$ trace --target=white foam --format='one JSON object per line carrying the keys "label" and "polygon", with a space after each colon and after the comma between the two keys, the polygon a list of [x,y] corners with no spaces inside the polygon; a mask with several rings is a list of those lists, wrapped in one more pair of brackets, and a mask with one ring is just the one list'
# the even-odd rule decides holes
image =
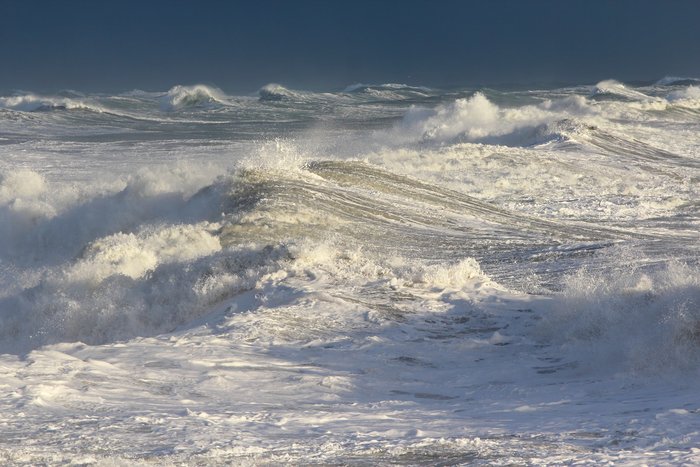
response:
{"label": "white foam", "polygon": [[45,179],[38,173],[27,169],[14,171],[0,174],[0,205],[10,203],[19,199],[36,199],[45,193],[47,189]]}
{"label": "white foam", "polygon": [[499,287],[482,270],[478,262],[472,258],[465,258],[453,263],[439,264],[428,264],[416,259],[409,259],[397,256],[384,257],[372,255],[360,249],[353,249],[345,245],[329,240],[321,243],[303,242],[291,250],[296,262],[291,266],[299,272],[313,268],[325,271],[333,276],[333,281],[356,283],[359,287],[364,282],[381,280],[394,287],[406,287],[448,289],[470,289],[486,284],[492,287]]}
{"label": "white foam", "polygon": [[561,345],[583,364],[586,371],[636,371],[652,375],[670,371],[689,371],[697,373],[697,365],[700,360],[700,270],[679,262],[672,262],[660,269],[646,271],[633,267],[626,267],[612,274],[595,272],[584,268],[566,278],[563,292],[552,300],[551,309],[540,329],[549,340]]}
{"label": "white foam", "polygon": [[29,170],[19,170],[0,173],[0,259],[3,252],[11,251],[15,245],[15,241],[21,238],[39,222],[54,216],[57,208],[54,203],[62,197],[57,193],[51,194],[44,178],[39,173]]}
{"label": "white foam", "polygon": [[[426,463],[441,459],[454,464],[698,463],[697,399],[699,267],[676,261],[667,266],[633,266],[697,256],[697,114],[682,108],[696,90],[676,88],[678,100],[602,99],[582,96],[588,89],[479,94],[431,108],[409,110],[404,121],[370,141],[374,130],[386,127],[406,109],[398,101],[385,105],[373,96],[305,93],[278,106],[249,99],[243,112],[245,138],[250,136],[247,116],[260,117],[260,147],[229,140],[224,131],[200,126],[231,110],[202,96],[201,122],[168,115],[173,126],[101,116],[98,121],[74,113],[28,114],[5,110],[0,148],[7,168],[0,179],[0,421],[0,464],[157,462],[167,464]],[[528,216],[546,219],[548,225],[601,231],[601,242],[509,235]],[[155,111],[163,94],[134,93],[133,99],[95,98],[101,103],[141,115]],[[296,117],[325,119],[330,99],[361,104],[343,106],[333,128],[299,133]],[[229,161],[244,154],[243,170],[232,175],[203,163],[172,163],[176,159]],[[643,245],[626,256],[610,255],[606,229],[625,229],[618,242]],[[531,274],[539,295],[509,292],[525,274]],[[224,229],[240,227],[234,240],[224,243]],[[85,165],[78,182],[67,164]],[[338,170],[340,153],[356,159]],[[369,160],[387,171],[364,165],[356,160]],[[286,139],[267,139],[282,129]],[[578,270],[559,283],[566,270]],[[413,243],[417,231],[426,242]]]}
{"label": "white foam", "polygon": [[668,94],[667,99],[672,102],[681,104],[685,102],[694,101],[700,101],[700,86],[689,86],[683,89],[674,91]]}
{"label": "white foam", "polygon": [[206,194],[190,201],[191,196],[208,184],[220,173],[218,168],[203,164],[192,164],[181,162],[166,168],[141,168],[132,175],[104,183],[97,179],[92,184],[76,185],[48,182],[38,173],[26,170],[6,172],[0,176],[0,258],[22,263],[35,261],[41,258],[72,256],[93,240],[116,232],[135,229],[150,222],[176,222],[207,219],[218,214],[217,200],[220,195],[214,188]]}
{"label": "white foam", "polygon": [[169,331],[198,317],[219,302],[251,288],[267,273],[280,269],[280,262],[287,258],[285,249],[262,249],[245,247],[222,252],[210,224],[188,225],[154,227],[135,234],[117,234],[92,242],[78,261],[66,268],[49,268],[33,287],[28,287],[16,296],[0,300],[0,352],[23,352],[49,343],[72,342],[106,343]]}
{"label": "white foam", "polygon": [[451,103],[439,106],[434,109],[412,107],[405,115],[402,122],[391,135],[399,142],[415,140],[426,142],[447,142],[464,141],[511,145],[526,145],[535,144],[548,140],[539,133],[541,126],[572,117],[587,117],[597,113],[588,104],[584,97],[574,96],[556,100],[546,100],[540,104],[509,108],[502,108],[493,103],[480,91],[469,98],[458,99]]}
{"label": "white foam", "polygon": [[141,197],[150,197],[170,193],[178,193],[184,198],[191,196],[204,187],[208,185],[216,178],[221,175],[221,168],[216,165],[201,163],[189,163],[184,161],[171,164],[167,167],[142,167],[133,174],[126,176],[125,191],[132,195],[136,194]]}
{"label": "white foam", "polygon": [[136,279],[142,278],[147,272],[152,271],[159,265],[192,261],[201,257],[213,254],[221,249],[218,239],[212,233],[220,226],[206,222],[192,225],[180,225],[149,228],[137,234],[118,233],[95,241],[88,245],[81,258],[67,273],[70,280],[98,283],[111,275],[120,274]]}

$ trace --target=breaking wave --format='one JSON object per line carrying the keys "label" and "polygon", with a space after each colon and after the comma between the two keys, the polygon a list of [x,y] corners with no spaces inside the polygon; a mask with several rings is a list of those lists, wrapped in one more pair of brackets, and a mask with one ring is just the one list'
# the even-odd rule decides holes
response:
{"label": "breaking wave", "polygon": [[666,86],[687,85],[691,85],[700,83],[700,78],[679,77],[667,76],[654,83],[659,86]]}
{"label": "breaking wave", "polygon": [[98,105],[85,100],[65,97],[40,96],[35,94],[25,94],[16,96],[0,97],[0,108],[26,112],[35,112],[65,110],[84,110],[96,112],[103,112],[105,109]]}
{"label": "breaking wave", "polygon": [[215,87],[198,84],[199,85],[187,86],[177,85],[170,89],[167,93],[161,100],[161,110],[170,111],[195,108],[210,108],[229,104],[229,99],[224,92]]}
{"label": "breaking wave", "polygon": [[281,85],[273,83],[271,83],[262,87],[258,92],[260,101],[274,101],[297,100],[301,99],[302,97],[301,92],[290,90]]}
{"label": "breaking wave", "polygon": [[343,93],[369,96],[374,98],[391,100],[408,98],[413,97],[426,97],[433,91],[431,88],[420,86],[412,86],[404,84],[391,83],[374,85],[370,84],[357,83],[344,88]]}
{"label": "breaking wave", "polygon": [[547,136],[547,127],[559,121],[570,121],[572,116],[585,117],[595,116],[595,110],[589,106],[585,98],[581,96],[573,96],[555,101],[549,100],[537,105],[532,105],[510,108],[502,108],[492,102],[480,91],[468,98],[458,99],[451,103],[439,106],[434,109],[414,107],[409,110],[393,134],[399,141],[409,141],[417,139],[424,142],[455,142],[462,141],[515,146],[525,146],[545,143],[557,138],[557,135]]}
{"label": "breaking wave", "polygon": [[217,303],[267,282],[290,277],[325,276],[330,283],[366,287],[388,286],[459,289],[475,282],[492,283],[473,256],[487,246],[494,253],[518,243],[552,245],[563,239],[606,238],[611,232],[543,221],[499,208],[474,198],[357,162],[317,161],[293,169],[243,168],[192,193],[182,185],[198,186],[205,180],[175,173],[171,184],[144,176],[133,178],[122,192],[83,199],[75,197],[62,206],[50,198],[47,182],[34,172],[7,174],[3,180],[1,214],[16,231],[2,232],[2,259],[21,268],[40,260],[43,272],[18,279],[24,282],[0,299],[1,344],[4,351],[25,350],[49,343],[80,340],[91,344],[174,330],[211,310]]}
{"label": "breaking wave", "polygon": [[304,105],[309,104],[319,104],[338,103],[345,100],[341,95],[330,93],[293,90],[279,84],[273,83],[269,83],[258,90],[258,101],[262,103],[280,102],[286,105],[291,105],[300,104]]}
{"label": "breaking wave", "polygon": [[[168,93],[134,91],[117,95],[61,93],[51,98],[98,104],[109,112],[0,110],[0,344],[4,413],[0,455],[7,463],[88,462],[140,459],[177,463],[298,463],[306,459],[329,463],[466,463],[693,462],[698,439],[695,383],[700,374],[700,154],[697,85],[637,86],[600,84],[615,92],[591,96],[590,86],[526,90],[471,89],[431,90],[394,85],[365,86],[334,93],[268,88],[272,102],[252,96],[227,96],[212,87],[175,87]],[[89,451],[97,424],[109,444]],[[625,88],[653,98],[613,94]],[[182,430],[202,436],[182,439]]]}
{"label": "breaking wave", "polygon": [[[620,130],[608,117],[619,110],[645,115],[638,101],[598,100],[581,94],[558,95],[513,107],[479,92],[431,108],[412,106],[392,129],[395,118],[373,134],[414,149],[414,171],[401,172],[358,160],[306,160],[297,154],[272,154],[266,162],[256,153],[229,174],[205,172],[196,166],[133,174],[118,189],[86,191],[56,186],[32,170],[4,170],[0,176],[0,264],[5,287],[0,296],[0,345],[4,351],[69,340],[97,343],[168,331],[192,322],[230,298],[283,279],[324,280],[340,289],[345,283],[381,295],[375,287],[414,287],[421,290],[459,289],[475,281],[501,283],[518,280],[521,259],[543,269],[541,277],[560,276],[562,271],[580,264],[580,258],[614,243],[667,236],[663,229],[640,233],[619,214],[615,220],[592,193],[610,180],[599,175],[609,164],[623,174],[643,172],[637,185],[670,176],[676,199],[661,190],[648,196],[660,204],[679,205],[685,201],[678,193],[684,172],[700,168],[692,154],[667,150]],[[663,320],[664,332],[648,337],[669,353],[676,340],[693,356],[695,311],[697,302],[697,283],[695,270],[673,265],[664,272],[637,271],[614,282],[584,271],[567,279],[564,293],[551,299],[554,307],[545,332],[552,343],[564,334],[584,346],[598,339],[614,342],[605,329],[621,327],[616,317],[642,306],[648,323]],[[207,86],[175,86],[167,94],[133,93],[129,98],[156,110],[159,96],[168,110],[226,107],[233,101],[222,92]],[[640,213],[667,214],[665,207],[647,211],[631,183],[618,183],[613,177],[607,200],[633,213],[629,217],[639,224]],[[456,171],[473,171],[477,157],[501,188],[466,192],[464,176],[454,185],[444,182]],[[270,84],[260,91],[260,99],[314,102],[339,96],[292,91]],[[553,165],[561,169],[551,173],[560,185],[551,211],[527,211],[547,189],[540,175]],[[510,183],[503,174],[527,165],[525,173],[509,179],[524,186],[494,201],[492,194]],[[374,87],[389,92],[414,92],[397,84],[351,88],[345,92],[364,94]],[[668,102],[696,99],[697,86],[672,90]],[[610,351],[629,363],[637,360],[632,341]],[[566,158],[577,150],[603,166],[591,170],[587,160],[578,167]],[[601,82],[600,90],[639,97],[620,83]],[[441,176],[430,181],[410,175],[423,173],[430,164],[441,168]],[[382,145],[373,158],[387,165],[391,157]],[[686,203],[684,210],[692,225],[694,204]],[[278,111],[280,106],[262,106],[250,98],[251,105]],[[593,294],[586,295],[585,284],[594,284]],[[646,332],[640,328],[635,339],[642,341]],[[584,208],[592,212],[588,219],[581,215]],[[567,315],[573,309],[580,322]],[[595,328],[596,320],[610,325]],[[580,200],[589,195],[590,207]]]}
{"label": "breaking wave", "polygon": [[[199,289],[183,289],[183,285],[219,267],[228,271],[216,233],[217,225],[210,222],[220,210],[218,193],[213,188],[192,197],[209,176],[180,167],[156,173],[145,171],[130,177],[125,188],[115,193],[81,193],[51,185],[39,174],[29,171],[6,172],[0,179],[0,270],[5,287],[0,296],[0,351],[23,351],[48,343],[68,341],[103,342],[168,330],[189,320],[215,301]],[[225,283],[236,290],[236,278]],[[214,286],[211,280],[206,287],[211,291]]]}
{"label": "breaking wave", "polygon": [[[579,144],[614,154],[649,157],[658,161],[670,158],[676,160],[680,157],[670,151],[619,132],[610,123],[611,118],[655,119],[660,117],[674,119],[676,114],[685,118],[692,115],[696,108],[700,107],[700,88],[690,87],[674,91],[665,98],[651,97],[627,88],[619,83],[611,81],[601,86],[606,92],[635,99],[628,101],[598,101],[576,94],[554,99],[545,99],[539,103],[510,107],[497,105],[481,92],[432,108],[413,106],[404,115],[401,121],[390,131],[383,134],[383,142],[394,144],[437,144],[474,143],[515,147],[530,147],[555,144],[562,149]],[[698,162],[690,158],[684,158],[685,162],[694,166]]]}
{"label": "breaking wave", "polygon": [[613,80],[605,80],[598,83],[591,89],[591,97],[602,96],[610,96],[632,101],[648,101],[656,99],[639,91],[632,89],[617,81]]}

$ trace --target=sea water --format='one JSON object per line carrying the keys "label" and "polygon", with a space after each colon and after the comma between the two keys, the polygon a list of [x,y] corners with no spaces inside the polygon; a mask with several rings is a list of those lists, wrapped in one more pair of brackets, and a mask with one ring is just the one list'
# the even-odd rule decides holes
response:
{"label": "sea water", "polygon": [[656,83],[635,86],[613,81],[554,89],[442,89],[394,84],[355,84],[339,92],[299,91],[271,83],[252,96],[233,96],[211,86],[176,86],[168,91],[93,95],[69,90],[54,95],[20,92],[0,97],[0,460],[6,464],[152,465],[271,464],[545,465],[578,463],[673,464],[700,462],[700,233],[700,80],[666,77]]}

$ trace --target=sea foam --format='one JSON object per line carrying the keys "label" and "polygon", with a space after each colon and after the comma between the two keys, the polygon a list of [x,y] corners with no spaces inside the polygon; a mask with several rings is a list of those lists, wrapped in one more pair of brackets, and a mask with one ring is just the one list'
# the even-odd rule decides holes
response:
{"label": "sea foam", "polygon": [[674,103],[681,103],[691,101],[700,101],[700,86],[689,86],[683,89],[674,91],[668,94],[667,99]]}
{"label": "sea foam", "polygon": [[540,328],[547,339],[560,345],[589,370],[593,369],[613,372],[632,371],[648,374],[670,371],[695,371],[700,360],[700,269],[681,262],[671,262],[665,266],[647,270],[635,267],[626,268],[612,275],[583,268],[565,278],[563,291],[552,299],[551,308]]}

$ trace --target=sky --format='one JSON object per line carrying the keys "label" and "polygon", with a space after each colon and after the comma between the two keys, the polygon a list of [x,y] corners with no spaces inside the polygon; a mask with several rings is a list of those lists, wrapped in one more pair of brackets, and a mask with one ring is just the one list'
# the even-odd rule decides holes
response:
{"label": "sky", "polygon": [[0,91],[25,90],[40,92],[74,89],[84,91],[166,90],[176,84],[211,83],[227,91],[253,92],[270,81],[298,89],[335,90],[354,83],[378,83],[395,82],[438,87],[499,84],[564,83],[587,84],[610,78],[626,81],[652,81],[665,76],[700,76],[700,0],[325,0],[247,0],[231,1],[199,0],[62,0],[0,0]]}

